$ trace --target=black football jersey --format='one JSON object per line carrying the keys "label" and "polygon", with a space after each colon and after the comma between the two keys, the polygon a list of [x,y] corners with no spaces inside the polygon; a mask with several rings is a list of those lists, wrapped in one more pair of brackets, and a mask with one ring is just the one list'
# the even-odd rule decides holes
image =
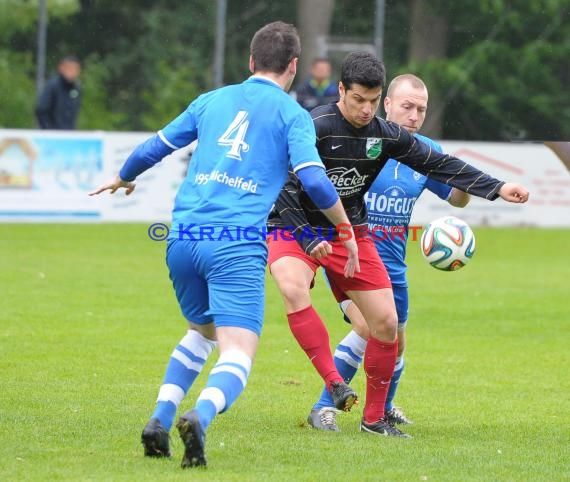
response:
{"label": "black football jersey", "polygon": [[[419,141],[398,124],[386,121],[377,116],[366,126],[357,129],[345,119],[335,103],[315,108],[311,113],[315,125],[317,137],[317,148],[329,178],[335,187],[353,226],[367,224],[367,211],[363,196],[389,158],[402,162],[420,173],[474,195],[489,199],[496,199],[498,191],[503,183],[455,157],[432,150],[430,146]],[[333,225],[313,203],[295,174],[291,172],[276,202],[268,223],[270,227],[294,226],[300,230],[308,226],[329,228]]]}

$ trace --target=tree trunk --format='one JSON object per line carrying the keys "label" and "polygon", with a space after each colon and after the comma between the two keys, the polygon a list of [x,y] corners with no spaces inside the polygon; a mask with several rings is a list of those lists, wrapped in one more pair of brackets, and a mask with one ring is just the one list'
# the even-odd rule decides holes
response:
{"label": "tree trunk", "polygon": [[[411,0],[411,19],[408,56],[409,62],[422,63],[429,59],[446,57],[447,35],[449,26],[447,18],[443,14],[437,13],[431,8],[427,0]],[[429,103],[428,114],[421,132],[427,136],[440,139],[442,134],[443,119],[445,106],[441,104],[444,97],[443,92],[439,91],[436,85],[430,87],[428,79],[423,79],[427,85],[429,93]]]}
{"label": "tree trunk", "polygon": [[319,57],[327,56],[327,46],[326,42],[328,37],[332,21],[332,15],[334,7],[334,0],[298,0],[298,18],[297,25],[301,39],[302,51],[299,69],[297,76],[298,80],[305,79],[309,74],[311,64],[314,58]]}

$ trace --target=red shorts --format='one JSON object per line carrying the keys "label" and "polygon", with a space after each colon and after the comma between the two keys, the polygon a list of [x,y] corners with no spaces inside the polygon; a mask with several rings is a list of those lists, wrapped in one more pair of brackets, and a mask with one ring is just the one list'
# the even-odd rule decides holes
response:
{"label": "red shorts", "polygon": [[354,278],[346,278],[343,273],[348,257],[346,249],[340,240],[330,240],[333,252],[322,259],[318,260],[305,253],[289,231],[280,230],[276,235],[267,236],[268,250],[268,264],[270,269],[273,262],[285,256],[289,256],[303,260],[315,273],[319,266],[324,268],[333,293],[338,302],[348,299],[346,291],[367,291],[380,289],[391,288],[391,283],[385,267],[381,260],[373,242],[369,237],[361,237],[357,239],[360,267],[360,272],[354,274]]}

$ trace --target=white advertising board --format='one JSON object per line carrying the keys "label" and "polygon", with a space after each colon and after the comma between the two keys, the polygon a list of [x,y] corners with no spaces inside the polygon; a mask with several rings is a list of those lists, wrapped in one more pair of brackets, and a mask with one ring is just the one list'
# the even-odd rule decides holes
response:
{"label": "white advertising board", "polygon": [[491,202],[473,196],[468,206],[462,209],[452,207],[429,192],[424,192],[415,205],[412,224],[423,226],[435,218],[447,215],[455,215],[476,226],[519,226],[570,227],[570,174],[565,166],[548,148],[541,144],[521,143],[499,143],[440,141],[444,152],[454,155],[499,179],[522,184],[531,192],[529,200],[526,204],[512,204],[499,199]]}
{"label": "white advertising board", "polygon": [[[0,222],[57,222],[66,221],[169,222],[174,198],[185,175],[191,147],[180,149],[138,178],[136,191],[127,198],[123,192],[89,197],[88,192],[116,174],[132,150],[140,143],[149,137],[151,133],[80,132],[0,129]],[[436,217],[453,214],[474,225],[514,226],[570,227],[570,173],[554,154],[542,144],[523,144],[441,141],[444,151],[453,154],[500,179],[524,184],[532,192],[529,202],[523,205],[513,205],[499,199],[493,202],[473,198],[465,209],[453,208],[427,191],[416,203],[412,224],[424,225]]]}
{"label": "white advertising board", "polygon": [[147,133],[71,132],[24,130],[0,130],[0,222],[133,221],[169,221],[175,194],[185,175],[189,154],[189,148],[180,149],[138,178],[135,192],[127,198],[122,190],[112,196],[106,193],[91,198],[87,193],[116,174],[132,150],[151,135]]}
{"label": "white advertising board", "polygon": [[[176,193],[185,176],[189,157],[188,148],[183,148],[166,157],[160,162],[137,178],[135,191],[127,197],[123,191],[112,196],[104,194],[96,197],[101,202],[102,218],[106,221],[160,221],[169,222]],[[107,133],[105,140],[105,155],[106,163],[104,176],[98,182],[102,182],[116,174],[134,148],[149,137],[149,133]]]}
{"label": "white advertising board", "polygon": [[5,221],[36,220],[41,221],[58,221],[64,219],[87,220],[98,220],[101,216],[100,211],[85,193],[90,189],[99,178],[103,170],[103,138],[101,133],[91,132],[74,133],[20,130],[0,130],[0,220]]}

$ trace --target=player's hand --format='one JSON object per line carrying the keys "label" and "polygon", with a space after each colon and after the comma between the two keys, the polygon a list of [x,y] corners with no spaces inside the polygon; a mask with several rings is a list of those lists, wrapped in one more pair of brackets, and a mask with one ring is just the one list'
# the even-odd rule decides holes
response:
{"label": "player's hand", "polygon": [[93,191],[89,193],[89,196],[97,195],[107,190],[111,190],[110,194],[114,194],[119,188],[126,188],[126,195],[130,195],[134,190],[136,186],[135,182],[124,181],[117,175],[116,177],[106,182]]}
{"label": "player's hand", "polygon": [[517,203],[526,203],[529,197],[529,192],[521,185],[513,183],[505,183],[500,189],[498,193],[501,198],[508,202]]}
{"label": "player's hand", "polygon": [[358,254],[358,246],[353,232],[352,238],[342,241],[348,253],[348,258],[345,267],[344,274],[346,278],[352,278],[355,272],[360,272],[360,268]]}
{"label": "player's hand", "polygon": [[314,248],[309,252],[310,256],[318,260],[323,258],[327,256],[333,252],[332,247],[328,241],[324,240],[323,240]]}

